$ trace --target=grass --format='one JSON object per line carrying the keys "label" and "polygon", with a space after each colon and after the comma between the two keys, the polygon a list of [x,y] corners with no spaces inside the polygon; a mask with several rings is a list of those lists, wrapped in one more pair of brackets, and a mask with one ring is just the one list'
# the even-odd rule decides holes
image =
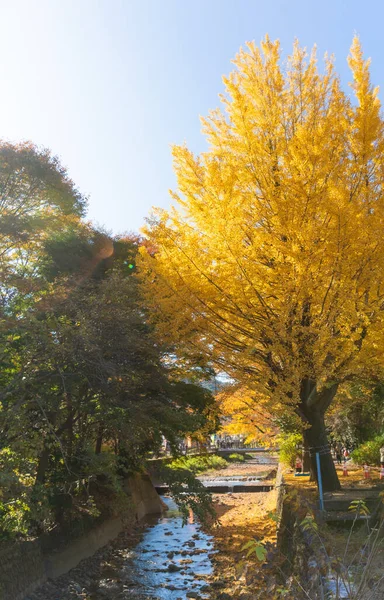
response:
{"label": "grass", "polygon": [[243,454],[236,453],[232,453],[234,454],[230,454],[228,457],[224,458],[229,462],[245,462],[245,458]]}
{"label": "grass", "polygon": [[213,455],[206,455],[208,456],[188,457],[182,457],[174,460],[169,464],[169,468],[174,469],[185,469],[190,471],[195,474],[198,474],[207,471],[215,469],[225,469],[228,465],[227,461],[220,457]]}

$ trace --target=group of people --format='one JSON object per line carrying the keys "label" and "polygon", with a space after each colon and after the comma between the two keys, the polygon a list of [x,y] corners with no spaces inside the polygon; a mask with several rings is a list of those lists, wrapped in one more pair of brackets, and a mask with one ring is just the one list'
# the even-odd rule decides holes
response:
{"label": "group of people", "polygon": [[226,439],[220,439],[216,440],[216,447],[219,449],[229,449],[244,448],[244,444],[245,443],[240,440]]}
{"label": "group of people", "polygon": [[346,462],[349,460],[350,454],[350,450],[346,447],[336,446],[334,449],[334,457],[339,465]]}
{"label": "group of people", "polygon": [[[334,453],[334,457],[339,465],[348,461],[350,457],[350,450],[346,447],[337,446],[333,449]],[[380,449],[379,451],[380,455],[380,465],[383,469],[384,467],[384,444]]]}
{"label": "group of people", "polygon": [[[332,448],[334,458],[339,465],[344,464],[349,460],[350,456],[350,451],[347,447],[337,446]],[[298,454],[295,461],[295,470],[297,474],[302,473],[303,471],[303,465],[301,457]],[[380,449],[380,463],[381,469],[384,469],[384,444]]]}

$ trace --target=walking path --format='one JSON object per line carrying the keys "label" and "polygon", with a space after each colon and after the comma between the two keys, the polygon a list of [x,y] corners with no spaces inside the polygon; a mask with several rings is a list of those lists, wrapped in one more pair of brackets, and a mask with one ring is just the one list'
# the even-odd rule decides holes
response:
{"label": "walking path", "polygon": [[[246,558],[246,551],[242,550],[243,546],[251,540],[256,539],[265,546],[270,559],[274,551],[276,539],[276,524],[273,518],[273,512],[276,506],[276,490],[267,492],[247,493],[213,494],[214,505],[220,524],[209,529],[214,538],[215,548],[219,551],[213,556],[214,573],[218,575],[221,586],[219,593],[213,594],[211,598],[219,598],[223,600],[235,599],[245,600],[256,597],[260,593],[262,599],[267,597],[263,595],[266,588],[265,581],[270,575],[254,555]],[[252,461],[232,465],[225,470],[225,476],[252,477],[256,476],[272,484],[276,473],[275,468],[277,461],[274,456],[263,456],[261,465],[257,458]],[[216,476],[220,476],[220,472],[216,472]],[[265,479],[269,474],[271,478]]]}

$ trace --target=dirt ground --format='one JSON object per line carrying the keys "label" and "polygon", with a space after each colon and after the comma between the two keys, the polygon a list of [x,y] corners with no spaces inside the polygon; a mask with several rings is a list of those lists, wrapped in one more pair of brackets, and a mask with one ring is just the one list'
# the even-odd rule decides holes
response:
{"label": "dirt ground", "polygon": [[210,532],[215,536],[215,545],[219,552],[213,559],[215,571],[219,575],[216,581],[218,598],[223,598],[225,594],[230,594],[231,598],[241,599],[256,598],[261,589],[265,587],[265,566],[254,555],[246,559],[247,551],[242,549],[245,544],[254,539],[263,543],[270,555],[273,551],[276,540],[276,523],[271,517],[276,505],[276,491],[267,492],[230,494],[217,494],[213,496],[215,508],[219,523],[211,528]]}
{"label": "dirt ground", "polygon": [[[249,538],[250,532],[257,528],[258,532],[269,530],[270,526],[274,522],[269,519],[268,513],[274,510],[276,501],[276,494],[274,490],[270,492],[215,494],[213,496],[215,509],[220,523],[217,529],[228,535],[228,531],[233,536],[233,528],[244,527],[244,537]],[[237,531],[234,539],[238,538]]]}
{"label": "dirt ground", "polygon": [[[336,469],[342,488],[358,488],[374,486],[382,484],[384,489],[384,479],[380,481],[380,473],[379,468],[371,467],[369,471],[369,478],[365,479],[363,468],[358,466],[347,463],[347,469],[348,475],[344,477],[342,466],[336,466]],[[291,471],[288,468],[284,476],[287,483],[296,485],[300,487],[310,488],[315,490],[316,486],[315,482],[310,482],[308,477],[295,477],[292,469]]]}
{"label": "dirt ground", "polygon": [[200,477],[201,479],[208,478],[232,477],[238,476],[241,477],[259,477],[261,478],[277,468],[277,461],[275,465],[274,457],[271,455],[271,462],[265,462],[268,460],[266,456],[265,461],[258,463],[255,461],[246,461],[243,463],[236,463],[230,464],[224,469],[211,470],[203,473]]}
{"label": "dirt ground", "polygon": [[[270,492],[258,493],[220,494],[214,495],[214,504],[219,523],[210,529],[215,538],[215,545],[219,551],[213,559],[215,570],[214,585],[217,599],[232,598],[242,600],[266,599],[274,597],[272,590],[276,583],[275,559],[276,527],[274,513],[276,502],[276,490]],[[380,484],[378,469],[370,469],[370,478],[365,480],[362,468],[348,465],[348,476],[343,476],[342,467],[336,467],[342,487],[361,489]],[[268,471],[272,471],[273,465],[241,463],[232,465],[224,471],[216,471],[214,476],[262,476]],[[316,503],[317,493],[316,483],[309,481],[309,477],[294,477],[294,473],[286,470],[285,481],[293,487],[304,489],[306,496]],[[268,552],[266,561],[258,561],[255,555],[246,558],[247,551],[241,548],[253,538],[265,545]],[[346,540],[346,531],[332,532],[326,535],[334,554],[339,555]],[[382,567],[383,553],[373,559],[372,572],[375,580]],[[356,551],[360,541],[360,534],[353,542],[349,552]],[[209,473],[210,478],[214,475]]]}
{"label": "dirt ground", "polygon": [[[322,526],[321,533],[323,544],[333,561],[353,568],[362,564],[369,557],[368,590],[362,591],[359,600],[375,600],[384,598],[384,577],[383,573],[384,555],[384,531],[383,524],[377,523],[374,529],[370,530],[367,523],[355,523],[351,522],[349,527],[335,524],[327,524]],[[380,480],[380,472],[378,468],[369,468],[369,478],[365,478],[363,468],[352,464],[348,464],[348,475],[344,475],[342,466],[336,467],[342,491],[345,490],[343,497],[348,499],[348,490],[353,490],[350,495],[351,501],[359,497],[356,493],[359,490],[373,490],[378,496],[384,492],[384,480]],[[284,476],[286,483],[293,489],[302,490],[305,498],[317,502],[317,488],[315,482],[309,481],[309,477],[295,477],[293,471],[287,470]]]}

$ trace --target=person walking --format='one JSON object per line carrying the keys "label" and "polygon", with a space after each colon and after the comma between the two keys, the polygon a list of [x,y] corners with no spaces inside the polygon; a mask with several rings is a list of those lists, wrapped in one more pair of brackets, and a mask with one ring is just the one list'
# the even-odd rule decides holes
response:
{"label": "person walking", "polygon": [[384,467],[384,444],[380,449],[380,464],[383,469]]}
{"label": "person walking", "polygon": [[297,455],[295,462],[295,468],[296,474],[301,473],[302,473],[302,462],[300,457],[298,456]]}

